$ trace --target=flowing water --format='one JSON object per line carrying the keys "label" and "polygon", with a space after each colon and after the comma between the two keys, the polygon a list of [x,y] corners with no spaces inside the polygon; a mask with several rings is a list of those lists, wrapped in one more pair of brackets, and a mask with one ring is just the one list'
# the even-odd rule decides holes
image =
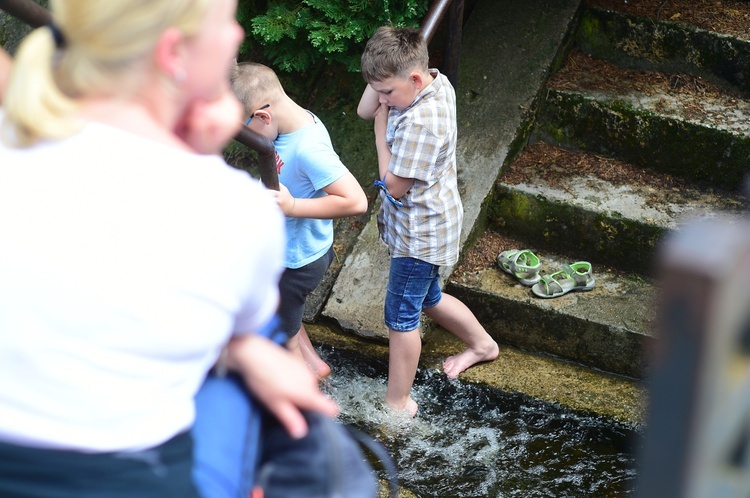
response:
{"label": "flowing water", "polygon": [[386,383],[387,364],[324,347],[320,353],[332,367],[334,372],[324,388],[341,406],[343,420],[371,434],[389,449],[398,467],[400,484],[420,497],[597,497],[631,497],[637,476],[635,456],[642,441],[642,427],[619,423],[597,416],[573,411],[520,394],[499,392],[490,388],[449,379],[439,371],[419,369],[412,396],[420,406],[416,419],[409,420],[389,414],[382,406]]}

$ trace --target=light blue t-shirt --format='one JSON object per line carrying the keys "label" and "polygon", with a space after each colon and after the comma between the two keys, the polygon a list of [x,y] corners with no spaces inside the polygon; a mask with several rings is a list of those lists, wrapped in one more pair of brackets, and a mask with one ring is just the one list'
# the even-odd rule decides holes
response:
{"label": "light blue t-shirt", "polygon": [[[327,195],[322,189],[347,174],[348,170],[334,150],[327,129],[319,119],[313,115],[315,122],[292,133],[279,135],[274,142],[275,147],[280,159],[279,164],[279,181],[287,187],[294,198],[314,198]],[[318,219],[286,217],[287,243],[285,267],[293,269],[302,267],[316,260],[325,254],[333,243],[333,223],[331,219]]]}

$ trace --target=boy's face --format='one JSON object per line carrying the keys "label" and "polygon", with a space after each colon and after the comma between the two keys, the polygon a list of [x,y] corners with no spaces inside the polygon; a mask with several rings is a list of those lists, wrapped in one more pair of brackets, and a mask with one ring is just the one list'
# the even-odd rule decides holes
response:
{"label": "boy's face", "polygon": [[407,78],[395,76],[382,81],[370,82],[372,89],[376,91],[379,97],[379,102],[402,111],[410,105],[422,89],[422,76],[412,72]]}

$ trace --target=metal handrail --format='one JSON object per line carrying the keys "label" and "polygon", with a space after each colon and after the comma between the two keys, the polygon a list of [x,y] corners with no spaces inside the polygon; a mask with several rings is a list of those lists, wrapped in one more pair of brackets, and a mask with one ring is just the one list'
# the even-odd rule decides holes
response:
{"label": "metal handrail", "polygon": [[447,22],[447,36],[443,71],[451,82],[454,87],[457,87],[458,79],[458,64],[460,53],[462,34],[464,4],[464,0],[437,0],[432,5],[422,22],[420,28],[421,35],[428,45],[431,42],[437,28],[447,12],[449,11]]}
{"label": "metal handrail", "polygon": [[35,28],[45,25],[51,21],[51,13],[44,7],[30,0],[0,0],[0,9],[5,11],[9,14],[18,19]]}
{"label": "metal handrail", "polygon": [[272,142],[263,136],[245,126],[239,132],[233,139],[252,149],[258,154],[259,166],[259,171],[262,183],[269,189],[275,190],[279,190],[279,185],[275,146]]}

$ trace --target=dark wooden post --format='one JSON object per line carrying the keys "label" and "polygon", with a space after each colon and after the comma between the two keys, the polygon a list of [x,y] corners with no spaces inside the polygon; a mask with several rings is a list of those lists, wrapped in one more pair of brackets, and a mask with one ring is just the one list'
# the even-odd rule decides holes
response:
{"label": "dark wooden post", "polygon": [[653,369],[650,378],[648,416],[642,453],[638,496],[642,498],[706,498],[720,496],[750,496],[750,222],[745,219],[696,222],[683,227],[667,241],[660,261],[662,294],[659,311],[660,324],[652,361]]}

